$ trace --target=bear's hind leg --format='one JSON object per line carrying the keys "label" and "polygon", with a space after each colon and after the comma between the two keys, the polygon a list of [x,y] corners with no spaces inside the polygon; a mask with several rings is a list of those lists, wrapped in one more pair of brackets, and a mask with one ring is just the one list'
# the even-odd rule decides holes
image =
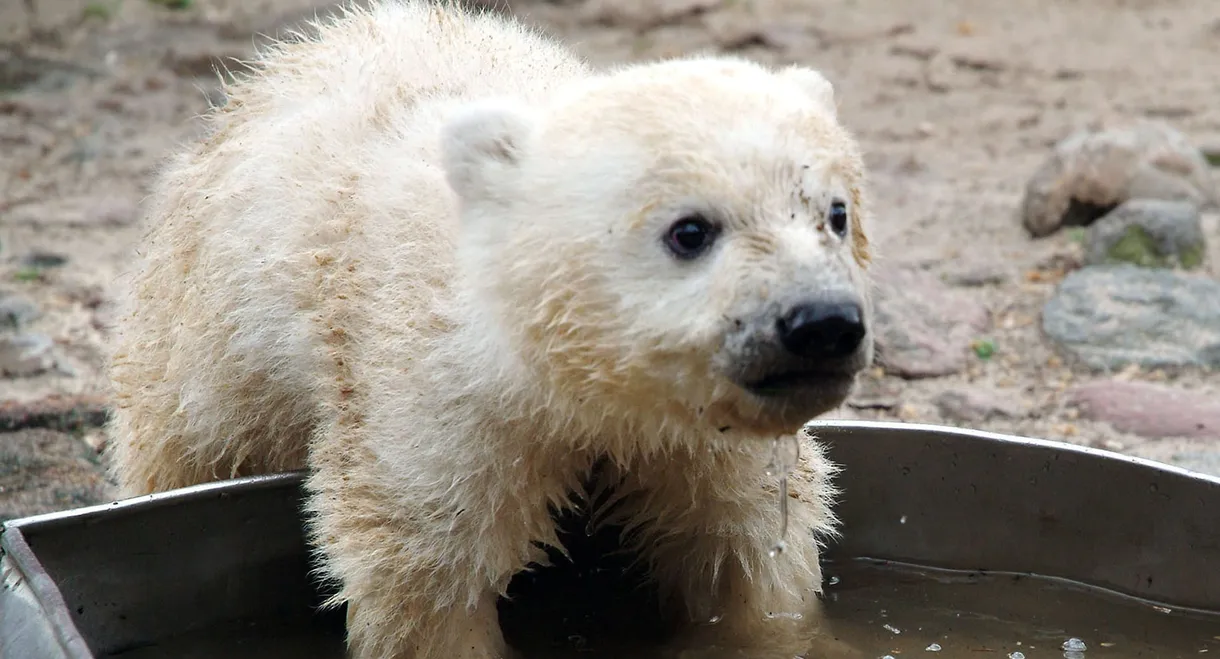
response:
{"label": "bear's hind leg", "polygon": [[143,332],[142,341],[129,340],[111,368],[115,405],[108,428],[111,439],[107,452],[109,467],[118,482],[122,496],[138,496],[228,478],[303,469],[313,418],[312,401],[305,393],[262,372],[250,370],[244,362],[222,352],[227,336],[214,336],[220,332],[193,332],[188,328],[177,329],[177,345],[160,338],[161,327],[141,320],[130,320],[129,333]]}

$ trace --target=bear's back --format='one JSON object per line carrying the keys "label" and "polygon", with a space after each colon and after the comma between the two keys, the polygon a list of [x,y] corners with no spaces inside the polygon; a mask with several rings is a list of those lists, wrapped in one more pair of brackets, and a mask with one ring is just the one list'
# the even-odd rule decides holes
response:
{"label": "bear's back", "polygon": [[[166,321],[214,328],[219,350],[295,390],[316,389],[320,365],[334,357],[333,332],[360,337],[369,354],[364,358],[344,348],[349,365],[421,348],[422,335],[448,330],[436,320],[435,304],[446,296],[453,274],[457,208],[440,164],[440,129],[449,112],[459,103],[489,96],[507,96],[525,101],[546,96],[555,86],[586,74],[585,65],[562,48],[502,17],[412,0],[386,2],[319,22],[306,36],[267,47],[250,69],[225,87],[226,103],[209,114],[210,134],[167,164],[149,201],[149,237],[133,297],[157,300]],[[137,338],[131,349],[150,351]],[[149,341],[155,341],[156,323],[149,326]]]}

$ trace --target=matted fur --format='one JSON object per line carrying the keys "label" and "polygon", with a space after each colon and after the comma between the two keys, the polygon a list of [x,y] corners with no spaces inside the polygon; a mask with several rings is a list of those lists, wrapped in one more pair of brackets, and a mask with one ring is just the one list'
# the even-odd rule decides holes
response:
{"label": "matted fur", "polygon": [[[333,603],[347,602],[349,643],[355,658],[440,659],[505,656],[494,604],[513,576],[557,541],[549,508],[582,504],[581,479],[600,458],[619,505],[609,515],[625,524],[665,593],[697,618],[719,614],[734,635],[771,612],[808,607],[820,590],[819,539],[832,531],[830,466],[810,441],[792,478],[789,550],[769,557],[780,524],[775,479],[765,473],[775,435],[798,432],[800,420],[770,413],[712,371],[718,327],[731,314],[768,304],[788,288],[837,282],[866,298],[863,170],[854,142],[836,123],[832,88],[817,73],[799,67],[776,73],[737,58],[695,57],[598,73],[555,44],[501,17],[419,2],[388,2],[367,10],[351,9],[259,54],[251,71],[225,87],[227,102],[209,113],[210,135],[180,152],[161,172],[147,208],[148,226],[113,358],[112,464],[127,496],[223,478],[308,467],[310,530],[325,575],[341,586]],[[739,247],[715,276],[682,274],[647,231],[678,194],[702,189],[729,194],[720,204],[743,208]],[[816,216],[834,184],[852,201],[852,229],[840,252]],[[736,130],[731,154],[715,141]]]}

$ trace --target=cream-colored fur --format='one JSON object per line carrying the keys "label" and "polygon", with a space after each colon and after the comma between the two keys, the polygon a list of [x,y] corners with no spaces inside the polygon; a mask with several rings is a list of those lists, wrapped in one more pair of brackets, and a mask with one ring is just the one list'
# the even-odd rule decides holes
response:
{"label": "cream-colored fur", "polygon": [[[751,394],[738,381],[763,369],[762,329],[780,306],[806,295],[855,295],[868,312],[862,166],[855,144],[837,123],[832,88],[816,71],[795,67],[775,72],[737,58],[693,57],[595,72],[562,48],[500,17],[416,2],[390,2],[318,24],[316,34],[279,44],[260,56],[253,74],[227,87],[227,103],[210,114],[211,135],[179,154],[162,172],[147,211],[150,221],[113,362],[117,409],[112,427],[114,468],[128,496],[222,478],[308,466],[310,528],[325,574],[342,586],[333,603],[347,602],[349,645],[358,659],[506,656],[494,603],[512,577],[558,541],[549,508],[582,505],[581,481],[600,458],[609,465],[599,486],[613,487],[617,506],[597,511],[602,519],[624,523],[670,601],[698,619],[717,614],[741,641],[766,613],[808,607],[820,589],[817,538],[832,531],[830,467],[809,441],[793,478],[788,551],[769,556],[780,526],[775,478],[766,474],[773,440],[843,401],[853,374],[871,360],[871,338],[837,375],[776,398]],[[662,245],[667,225],[693,208],[724,223],[713,254],[688,262],[677,261]],[[847,200],[852,220],[846,236],[828,230],[824,214],[832,196]]]}

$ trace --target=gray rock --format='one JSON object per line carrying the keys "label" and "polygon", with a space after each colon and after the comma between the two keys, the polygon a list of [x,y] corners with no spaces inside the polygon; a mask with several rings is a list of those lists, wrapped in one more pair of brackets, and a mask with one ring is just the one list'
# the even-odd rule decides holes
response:
{"label": "gray rock", "polygon": [[1092,382],[1076,386],[1068,392],[1067,401],[1078,408],[1084,418],[1106,422],[1117,430],[1151,438],[1179,437],[1197,439],[1220,439],[1220,401],[1210,395],[1152,383],[1110,380]]}
{"label": "gray rock", "polygon": [[1133,364],[1147,367],[1200,366],[1220,369],[1220,282],[1167,270],[1143,268],[1131,265],[1102,265],[1083,268],[1068,275],[1042,310],[1043,331],[1064,350],[1094,369],[1117,369]]}
{"label": "gray rock", "polygon": [[12,293],[0,291],[0,330],[14,330],[19,329],[40,316],[40,311],[36,304],[25,297]]}
{"label": "gray rock", "polygon": [[1134,199],[1126,202],[1090,226],[1086,242],[1086,263],[1095,264],[1124,262],[1149,267],[1180,267],[1194,270],[1204,263],[1207,247],[1199,211],[1195,206],[1187,202],[1150,199]]}
{"label": "gray rock", "polygon": [[7,48],[0,51],[0,91],[40,90],[49,91],[59,91],[73,84],[78,77],[97,77],[98,71],[66,61],[29,55],[20,52],[16,49]]}
{"label": "gray rock", "polygon": [[584,21],[592,23],[628,27],[641,30],[677,23],[683,20],[712,10],[723,4],[725,0],[591,0],[584,4],[580,10]]}
{"label": "gray rock", "polygon": [[56,366],[55,346],[53,340],[48,336],[42,334],[26,333],[0,337],[0,373],[8,377],[29,377],[48,371]]}
{"label": "gray rock", "polygon": [[1024,412],[1018,404],[998,391],[974,387],[944,391],[932,400],[942,416],[950,420],[972,423],[982,422],[994,419],[1012,419],[1024,416]]}
{"label": "gray rock", "polygon": [[854,390],[845,405],[856,410],[889,410],[898,407],[901,403],[903,388],[900,383],[888,378],[884,379],[876,379],[869,377],[861,377],[856,380]]}
{"label": "gray rock", "polygon": [[990,325],[990,315],[986,307],[968,294],[952,289],[927,272],[879,265],[873,275],[876,286],[876,309],[874,326],[878,361],[887,372],[909,378],[936,377],[963,371],[971,357],[970,343]]}
{"label": "gray rock", "polygon": [[968,267],[946,274],[943,278],[945,282],[957,287],[972,288],[994,285],[1000,285],[1008,282],[1010,277],[999,263],[984,263]]}
{"label": "gray rock", "polygon": [[28,267],[42,269],[61,267],[68,262],[68,257],[62,254],[41,250],[35,250],[28,253],[21,258],[20,262],[23,266]]}
{"label": "gray rock", "polygon": [[1145,198],[1186,201],[1200,208],[1220,203],[1220,196],[1207,159],[1185,136],[1163,122],[1142,119],[1123,122],[1099,122],[1062,140],[1028,182],[1021,212],[1024,227],[1034,237],[1046,236],[1065,226],[1089,224],[1128,199]]}

